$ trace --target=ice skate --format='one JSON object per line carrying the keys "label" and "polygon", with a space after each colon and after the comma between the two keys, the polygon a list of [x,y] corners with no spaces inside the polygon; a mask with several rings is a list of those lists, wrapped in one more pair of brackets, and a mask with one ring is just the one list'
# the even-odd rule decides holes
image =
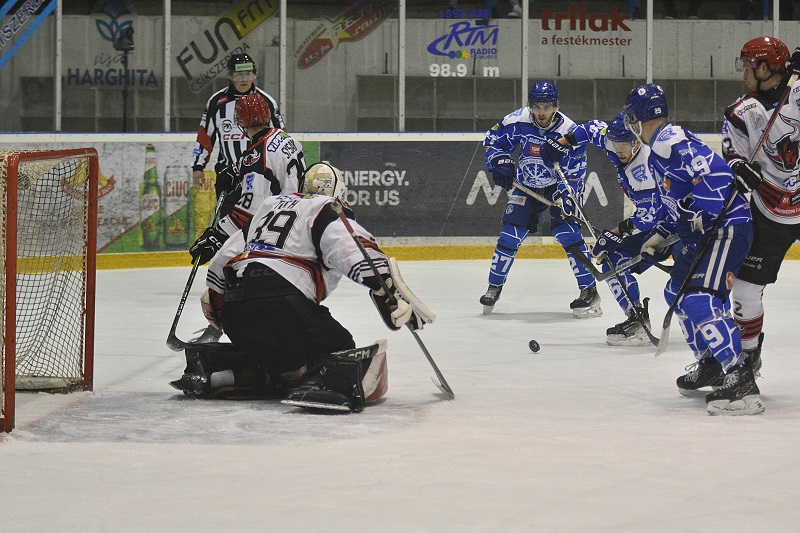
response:
{"label": "ice skate", "polygon": [[283,404],[306,408],[313,410],[351,412],[351,401],[343,394],[327,389],[324,385],[322,374],[318,374],[307,381],[303,384],[290,391],[286,399],[282,401]]}
{"label": "ice skate", "polygon": [[755,380],[753,371],[749,366],[741,365],[733,368],[725,375],[723,386],[706,396],[707,412],[712,415],[726,415],[730,416],[745,415],[755,415],[764,412],[765,407],[759,396],[760,392]]}
{"label": "ice skate", "polygon": [[636,306],[640,320],[637,317],[637,315],[632,308],[628,313],[628,318],[624,321],[612,327],[607,329],[607,344],[611,346],[647,346],[651,345],[651,341],[645,330],[645,325],[649,330],[650,326],[649,314],[648,310],[649,298],[645,298],[642,306]]}
{"label": "ice skate", "polygon": [[724,382],[724,372],[721,365],[712,355],[686,366],[687,374],[677,378],[676,383],[680,394],[689,397],[698,397],[705,396],[711,391],[702,389],[708,387],[715,389],[722,386]]}
{"label": "ice skate", "polygon": [[755,377],[756,378],[760,377],[760,369],[762,365],[761,354],[764,337],[764,333],[760,332],[758,339],[758,344],[756,348],[750,349],[743,349],[742,354],[744,358],[744,364],[751,368]]}
{"label": "ice skate", "polygon": [[192,397],[197,397],[208,393],[212,390],[209,384],[208,376],[197,374],[185,373],[180,379],[170,382],[170,385],[174,388],[181,391],[186,395]]}
{"label": "ice skate", "polygon": [[503,286],[501,285],[494,285],[490,284],[485,294],[480,298],[480,302],[483,306],[483,314],[486,315],[491,314],[494,306],[499,299]]}
{"label": "ice skate", "polygon": [[602,316],[602,310],[600,305],[601,299],[597,291],[596,285],[581,290],[579,297],[569,304],[575,318],[593,318]]}
{"label": "ice skate", "polygon": [[209,325],[203,330],[199,330],[203,333],[197,337],[191,339],[188,343],[205,343],[218,342],[223,334],[223,332],[213,326]]}

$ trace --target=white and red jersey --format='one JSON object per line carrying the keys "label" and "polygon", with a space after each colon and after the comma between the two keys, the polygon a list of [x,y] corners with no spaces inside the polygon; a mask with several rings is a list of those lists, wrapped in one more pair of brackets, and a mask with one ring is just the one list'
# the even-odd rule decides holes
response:
{"label": "white and red jersey", "polygon": [[299,191],[300,180],[306,170],[301,143],[290,136],[284,131],[276,129],[266,129],[255,135],[252,143],[244,153],[236,166],[238,171],[238,179],[233,190],[223,206],[222,216],[217,226],[230,236],[241,228],[250,220],[255,211],[267,197],[283,194],[290,194]]}
{"label": "white and red jersey", "polygon": [[[266,265],[290,282],[312,301],[319,303],[335,289],[343,275],[363,285],[363,279],[374,276],[372,269],[332,205],[335,200],[328,196],[296,193],[269,197],[261,203],[249,224],[228,239],[209,264],[206,285],[215,292],[224,293],[226,271],[242,272],[249,263],[256,262]],[[354,220],[348,220],[381,275],[389,273],[387,258],[377,245],[373,236]]]}
{"label": "white and red jersey", "polygon": [[[786,224],[800,223],[800,182],[797,177],[800,166],[800,81],[791,88],[788,100],[782,107],[755,159],[760,165],[764,180],[752,194],[753,202],[766,217],[775,222]],[[749,160],[752,153],[770,118],[783,91],[784,84],[780,84],[775,90],[759,93],[751,92],[741,97],[726,109],[722,132],[722,148],[725,159],[729,164],[736,160]]]}

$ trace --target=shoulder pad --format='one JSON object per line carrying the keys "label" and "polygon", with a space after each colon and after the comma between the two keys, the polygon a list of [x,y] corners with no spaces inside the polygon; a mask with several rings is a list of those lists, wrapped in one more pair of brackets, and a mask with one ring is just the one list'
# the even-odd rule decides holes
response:
{"label": "shoulder pad", "polygon": [[686,140],[685,134],[681,128],[670,125],[663,129],[654,140],[651,146],[651,151],[658,156],[664,158],[669,158],[672,152],[672,149],[674,145]]}
{"label": "shoulder pad", "polygon": [[501,122],[503,126],[521,122],[530,122],[531,118],[529,109],[527,107],[523,107],[505,116]]}

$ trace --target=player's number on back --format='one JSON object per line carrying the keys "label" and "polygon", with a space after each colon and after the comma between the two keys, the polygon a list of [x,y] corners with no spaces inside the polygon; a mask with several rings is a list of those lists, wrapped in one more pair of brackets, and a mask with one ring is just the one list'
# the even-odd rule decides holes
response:
{"label": "player's number on back", "polygon": [[282,248],[287,239],[289,234],[298,215],[295,211],[285,210],[279,211],[271,211],[264,216],[260,221],[255,233],[255,240],[261,243],[271,245],[277,248]]}
{"label": "player's number on back", "polygon": [[705,175],[709,173],[710,169],[707,159],[703,156],[698,156],[693,158],[691,162],[692,169],[699,173],[701,175]]}

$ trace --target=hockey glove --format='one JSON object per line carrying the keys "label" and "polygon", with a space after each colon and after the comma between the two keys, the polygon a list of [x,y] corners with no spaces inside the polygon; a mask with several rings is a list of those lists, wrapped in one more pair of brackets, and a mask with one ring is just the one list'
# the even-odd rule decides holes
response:
{"label": "hockey glove", "polygon": [[735,176],[735,184],[738,190],[743,193],[748,193],[758,188],[763,179],[759,162],[750,162],[739,160],[732,162],[731,167]]}
{"label": "hockey glove", "polygon": [[578,217],[579,214],[578,207],[574,198],[575,192],[569,187],[560,182],[559,182],[557,186],[556,196],[555,194],[556,203],[560,208],[565,217]]}
{"label": "hockey glove", "polygon": [[238,175],[233,166],[225,166],[216,173],[215,187],[217,199],[222,192],[230,193],[233,189],[235,184],[238,179]]}
{"label": "hockey glove", "polygon": [[604,230],[600,236],[598,236],[597,240],[591,251],[594,256],[600,258],[614,252],[622,242],[622,236],[609,230]]}
{"label": "hockey glove", "polygon": [[[399,297],[396,288],[394,288],[392,278],[387,276],[385,280],[386,285],[389,289],[388,295],[382,286],[376,290],[374,289],[370,291],[370,296],[382,319],[389,329],[396,331],[412,319],[413,314],[413,310],[409,304]],[[416,324],[412,324],[413,329],[417,329]],[[371,285],[366,279],[365,284]]]}
{"label": "hockey glove", "polygon": [[540,155],[544,163],[547,167],[551,168],[556,164],[560,164],[569,152],[569,148],[563,145],[556,140],[548,137],[545,142],[541,147],[540,151]]}
{"label": "hockey glove", "polygon": [[800,47],[794,49],[794,51],[788,62],[787,66],[787,70],[788,70],[790,74],[795,74],[800,75]]}
{"label": "hockey glove", "polygon": [[678,201],[677,206],[678,221],[676,230],[679,236],[683,239],[687,239],[694,240],[698,239],[713,222],[713,215],[707,213],[697,205],[694,198],[690,195]]}
{"label": "hockey glove", "polygon": [[506,190],[510,190],[513,184],[514,176],[516,170],[512,159],[507,156],[503,155],[494,158],[490,163],[492,170],[492,178],[496,186],[500,186]]}
{"label": "hockey glove", "polygon": [[229,236],[219,228],[207,228],[203,234],[198,238],[189,250],[193,259],[199,258],[199,264],[204,264],[210,261],[216,253],[222,246]]}
{"label": "hockey glove", "polygon": [[642,246],[641,253],[642,262],[651,264],[666,260],[671,254],[672,246],[664,246],[665,241],[673,234],[668,229],[659,223],[653,230],[650,236],[644,242]]}

